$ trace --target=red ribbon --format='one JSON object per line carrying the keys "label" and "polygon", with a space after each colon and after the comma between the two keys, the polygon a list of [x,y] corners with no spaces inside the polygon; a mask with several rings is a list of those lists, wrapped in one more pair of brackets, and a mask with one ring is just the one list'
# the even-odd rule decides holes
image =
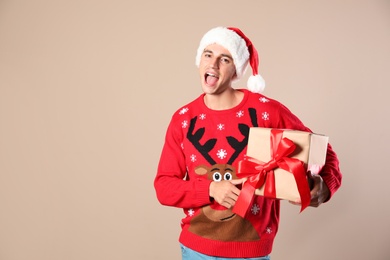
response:
{"label": "red ribbon", "polygon": [[248,178],[244,185],[233,209],[233,212],[243,217],[244,217],[254,197],[255,190],[261,187],[265,184],[264,191],[264,196],[267,197],[276,198],[276,191],[275,184],[274,169],[280,168],[293,174],[296,182],[301,199],[301,212],[310,204],[311,197],[309,188],[306,177],[306,173],[303,162],[295,158],[289,158],[288,156],[293,153],[296,147],[294,143],[290,139],[283,137],[283,130],[271,129],[270,142],[271,140],[271,160],[266,163],[249,156],[244,156],[243,160],[239,161],[238,165],[237,176],[240,178]]}

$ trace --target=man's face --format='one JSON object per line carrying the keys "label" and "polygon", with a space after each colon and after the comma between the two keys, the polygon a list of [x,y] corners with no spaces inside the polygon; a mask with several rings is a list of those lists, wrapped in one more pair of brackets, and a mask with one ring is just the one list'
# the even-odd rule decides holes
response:
{"label": "man's face", "polygon": [[219,94],[223,92],[227,89],[231,87],[232,81],[236,75],[235,71],[235,67],[232,56],[229,51],[220,45],[216,44],[211,44],[206,47],[201,57],[199,68],[201,83],[203,91],[207,94]]}

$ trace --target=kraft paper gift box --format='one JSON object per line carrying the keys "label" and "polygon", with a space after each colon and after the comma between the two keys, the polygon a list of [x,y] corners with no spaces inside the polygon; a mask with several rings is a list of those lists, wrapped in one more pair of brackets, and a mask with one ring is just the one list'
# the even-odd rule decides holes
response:
{"label": "kraft paper gift box", "polygon": [[233,211],[242,216],[244,215],[252,199],[254,195],[258,195],[297,202],[301,202],[301,211],[309,205],[310,201],[310,191],[308,182],[306,176],[307,171],[317,175],[325,163],[328,141],[328,136],[302,131],[254,127],[250,128],[246,157],[239,164],[237,172],[237,177],[248,177],[248,181],[244,185],[235,207]]}

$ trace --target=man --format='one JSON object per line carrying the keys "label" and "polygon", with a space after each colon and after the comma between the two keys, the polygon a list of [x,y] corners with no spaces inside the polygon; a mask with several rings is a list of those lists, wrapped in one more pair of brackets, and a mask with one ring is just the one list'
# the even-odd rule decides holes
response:
{"label": "man", "polygon": [[[179,240],[182,250],[182,259],[269,259],[274,239],[278,229],[280,200],[256,196],[244,217],[235,214],[232,210],[240,194],[240,187],[245,180],[237,178],[237,164],[245,154],[250,127],[263,127],[310,131],[298,118],[279,102],[260,94],[264,87],[264,81],[258,73],[258,54],[250,40],[237,28],[217,27],[206,33],[201,40],[196,57],[196,64],[199,68],[200,78],[203,94],[190,103],[182,107],[173,115],[167,130],[166,137],[154,183],[158,199],[164,205],[183,208],[185,215],[181,222],[182,230]],[[311,205],[316,207],[331,198],[341,184],[341,176],[338,159],[332,147],[328,145],[326,164],[318,175],[312,176]],[[231,84],[243,76],[249,63],[253,73],[249,78],[248,89],[234,89]]]}

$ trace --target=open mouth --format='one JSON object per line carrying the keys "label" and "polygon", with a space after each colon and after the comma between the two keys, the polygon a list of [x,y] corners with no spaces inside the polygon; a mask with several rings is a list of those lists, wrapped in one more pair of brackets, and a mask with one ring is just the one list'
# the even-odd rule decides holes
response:
{"label": "open mouth", "polygon": [[217,75],[210,73],[206,73],[205,76],[205,80],[208,85],[215,85],[217,82],[219,78]]}

